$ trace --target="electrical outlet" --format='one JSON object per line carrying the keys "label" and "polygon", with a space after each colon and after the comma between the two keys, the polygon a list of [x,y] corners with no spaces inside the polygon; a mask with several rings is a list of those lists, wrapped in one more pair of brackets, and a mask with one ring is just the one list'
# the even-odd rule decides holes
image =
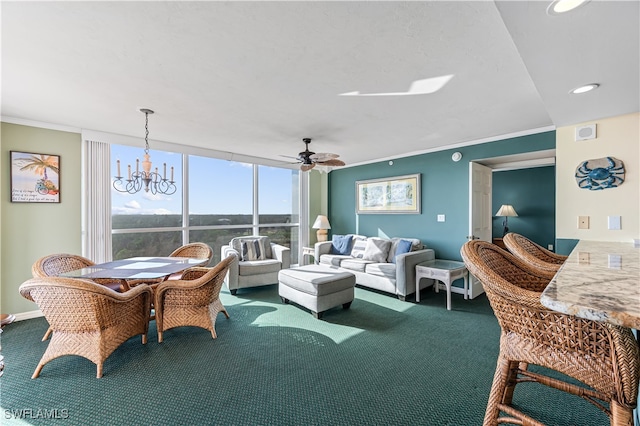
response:
{"label": "electrical outlet", "polygon": [[437,217],[437,221],[440,222],[445,222],[445,215],[443,214],[438,214]]}
{"label": "electrical outlet", "polygon": [[554,247],[554,245],[552,244],[548,244],[548,250],[553,251]]}
{"label": "electrical outlet", "polygon": [[579,252],[578,254],[578,258],[579,264],[590,264],[590,253],[588,252]]}
{"label": "electrical outlet", "polygon": [[578,229],[589,229],[589,216],[579,216],[578,219]]}

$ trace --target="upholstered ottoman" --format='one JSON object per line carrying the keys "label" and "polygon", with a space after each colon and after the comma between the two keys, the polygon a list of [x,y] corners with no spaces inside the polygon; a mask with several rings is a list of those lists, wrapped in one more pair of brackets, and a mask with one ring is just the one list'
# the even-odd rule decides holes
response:
{"label": "upholstered ottoman", "polygon": [[312,311],[315,318],[321,318],[324,311],[342,304],[344,309],[348,309],[354,298],[355,277],[352,273],[321,265],[308,265],[297,268],[280,270],[278,275],[279,285],[279,295],[284,303],[294,302]]}

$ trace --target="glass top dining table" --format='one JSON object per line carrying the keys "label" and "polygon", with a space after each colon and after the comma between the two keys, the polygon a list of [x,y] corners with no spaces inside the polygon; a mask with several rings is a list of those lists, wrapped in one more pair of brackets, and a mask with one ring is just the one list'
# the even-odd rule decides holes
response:
{"label": "glass top dining table", "polygon": [[203,266],[209,263],[209,259],[176,257],[134,257],[104,263],[60,274],[60,276],[75,278],[100,279],[111,279],[120,280],[126,283],[127,280],[142,280],[147,279],[151,280],[169,277],[171,275],[195,266]]}

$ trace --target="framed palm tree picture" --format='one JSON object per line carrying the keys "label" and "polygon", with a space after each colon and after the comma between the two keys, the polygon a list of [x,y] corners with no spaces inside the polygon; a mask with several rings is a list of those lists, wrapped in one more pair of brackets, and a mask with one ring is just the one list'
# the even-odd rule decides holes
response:
{"label": "framed palm tree picture", "polygon": [[11,179],[11,202],[42,203],[60,203],[60,156],[56,155],[32,153],[15,151],[10,151]]}

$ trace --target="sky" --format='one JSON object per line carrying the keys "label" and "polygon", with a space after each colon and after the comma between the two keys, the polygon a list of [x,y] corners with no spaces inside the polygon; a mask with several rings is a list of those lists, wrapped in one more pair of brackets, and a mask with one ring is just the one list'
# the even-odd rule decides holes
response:
{"label": "sky", "polygon": [[[253,175],[251,164],[242,163],[205,157],[189,156],[189,184],[191,189],[189,196],[190,214],[251,214],[253,199],[252,193]],[[163,163],[166,163],[166,178],[170,179],[172,165],[177,189],[173,195],[152,194],[143,190],[135,194],[121,193],[112,188],[112,214],[180,214],[182,210],[182,154],[150,150],[149,154],[153,171],[156,167],[161,176],[165,173]],[[264,214],[291,214],[293,210],[292,201],[292,181],[298,181],[291,176],[299,171],[293,170],[259,166],[259,213]],[[120,160],[120,173],[125,183],[128,175],[128,164],[135,173],[136,159],[140,160],[139,170],[143,170],[141,164],[144,153],[144,147],[134,147],[118,145],[111,145],[111,163],[112,183],[117,173],[117,160]]]}

